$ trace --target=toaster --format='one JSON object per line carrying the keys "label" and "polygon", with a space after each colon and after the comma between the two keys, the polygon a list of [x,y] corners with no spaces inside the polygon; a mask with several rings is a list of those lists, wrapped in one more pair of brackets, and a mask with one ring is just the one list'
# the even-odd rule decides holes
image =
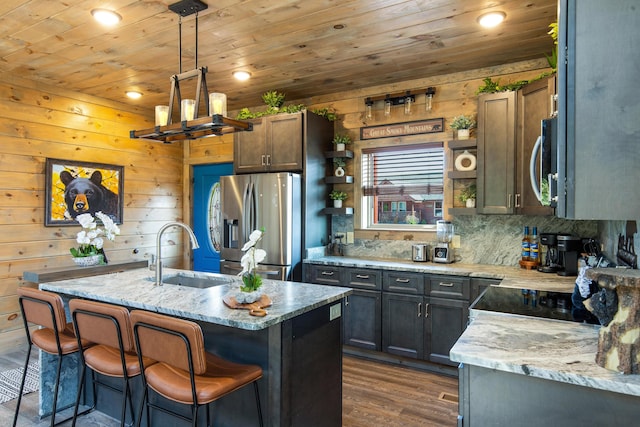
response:
{"label": "toaster", "polygon": [[412,246],[412,260],[416,262],[424,262],[428,261],[429,246],[426,244],[416,244]]}

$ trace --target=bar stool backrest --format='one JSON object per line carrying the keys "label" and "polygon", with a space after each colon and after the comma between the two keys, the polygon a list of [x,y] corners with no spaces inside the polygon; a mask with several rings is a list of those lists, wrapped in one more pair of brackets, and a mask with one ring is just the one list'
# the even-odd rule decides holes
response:
{"label": "bar stool backrest", "polygon": [[[205,373],[207,368],[203,334],[199,325],[194,322],[145,311],[133,310],[131,314],[131,321],[137,331],[140,354],[144,356],[190,372],[189,359],[193,361],[193,374],[200,375]],[[189,348],[191,352],[191,359],[188,354]]]}
{"label": "bar stool backrest", "polygon": [[[17,292],[23,308],[26,321],[56,331],[61,332],[65,330],[67,324],[63,301],[61,297],[57,294],[28,287],[18,287]],[[50,308],[46,307],[50,304]]]}
{"label": "bar stool backrest", "polygon": [[[122,350],[126,352],[133,352],[135,348],[133,339],[132,328],[128,309],[124,307],[115,305],[86,300],[72,299],[69,303],[70,310],[74,315],[75,323],[78,330],[78,334],[82,339],[97,344],[101,344],[118,349],[121,346],[118,335],[118,330],[114,322],[114,318],[119,326],[122,342]],[[107,317],[97,316],[103,315]],[[98,315],[90,314],[97,313]]]}

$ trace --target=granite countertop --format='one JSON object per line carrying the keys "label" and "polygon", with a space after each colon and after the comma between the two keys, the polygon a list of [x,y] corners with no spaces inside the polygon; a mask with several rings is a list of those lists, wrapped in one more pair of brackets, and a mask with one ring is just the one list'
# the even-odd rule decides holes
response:
{"label": "granite countertop", "polygon": [[478,312],[450,352],[450,358],[454,361],[476,366],[572,384],[635,396],[640,396],[640,375],[625,375],[600,367],[595,363],[598,341],[599,326],[505,314],[482,312]]}
{"label": "granite countertop", "polygon": [[257,330],[264,329],[319,307],[340,300],[352,292],[350,288],[317,285],[264,279],[262,288],[272,301],[272,305],[266,309],[268,313],[265,317],[250,316],[247,310],[230,309],[223,303],[222,298],[232,287],[240,285],[241,279],[236,276],[180,270],[167,268],[163,270],[165,278],[178,273],[196,277],[215,277],[229,279],[231,283],[204,289],[167,284],[158,287],[154,286],[154,272],[146,268],[131,270],[51,282],[39,283],[40,289],[68,295],[107,302],[232,327],[249,330]]}
{"label": "granite countertop", "polygon": [[303,263],[319,265],[341,266],[346,267],[384,269],[444,275],[466,276],[474,278],[482,278],[502,280],[500,286],[558,292],[573,292],[576,277],[564,277],[553,274],[541,273],[537,271],[523,269],[518,267],[478,264],[466,264],[458,263],[444,264],[428,262],[418,262],[390,259],[345,257],[337,256],[325,256],[316,258],[305,259]]}

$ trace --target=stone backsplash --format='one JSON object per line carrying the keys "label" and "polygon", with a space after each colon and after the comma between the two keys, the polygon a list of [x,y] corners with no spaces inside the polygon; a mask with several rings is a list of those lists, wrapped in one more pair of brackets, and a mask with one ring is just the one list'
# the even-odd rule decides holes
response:
{"label": "stone backsplash", "polygon": [[[453,221],[456,235],[460,235],[460,246],[456,251],[456,262],[498,265],[517,266],[520,259],[521,240],[524,226],[537,227],[539,233],[569,233],[576,236],[599,238],[604,245],[606,252],[616,254],[608,233],[604,238],[599,235],[599,226],[613,235],[617,246],[617,230],[624,227],[624,220],[622,225],[608,221],[579,221],[565,220],[553,217],[510,215],[473,215],[455,217]],[[377,240],[356,239],[354,244],[344,245],[343,252],[344,256],[402,259],[406,260],[411,258],[412,245],[416,243],[426,243],[432,246],[436,244],[435,235],[433,241]],[[332,216],[332,230],[334,234],[353,231],[353,216]]]}

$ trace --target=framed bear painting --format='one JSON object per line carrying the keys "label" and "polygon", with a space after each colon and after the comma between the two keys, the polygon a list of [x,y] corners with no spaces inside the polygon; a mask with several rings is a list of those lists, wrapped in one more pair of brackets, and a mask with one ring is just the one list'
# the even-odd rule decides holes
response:
{"label": "framed bear painting", "polygon": [[95,216],[95,213],[100,211],[111,217],[116,224],[122,224],[123,218],[124,184],[124,167],[106,164],[82,162],[47,158],[45,173],[45,195],[46,199],[45,216],[45,226],[75,225],[79,223],[74,219],[80,214],[89,213]]}

